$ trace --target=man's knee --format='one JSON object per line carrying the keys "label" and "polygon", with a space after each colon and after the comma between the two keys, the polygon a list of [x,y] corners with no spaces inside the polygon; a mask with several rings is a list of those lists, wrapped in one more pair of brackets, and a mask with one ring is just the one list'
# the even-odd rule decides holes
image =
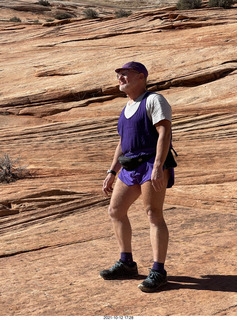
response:
{"label": "man's knee", "polygon": [[120,216],[119,212],[120,212],[118,208],[111,205],[109,205],[108,209],[108,213],[109,215],[112,220],[119,220],[119,216]]}
{"label": "man's knee", "polygon": [[108,208],[108,213],[111,219],[115,216],[115,210],[114,209],[110,204]]}
{"label": "man's knee", "polygon": [[150,223],[155,224],[163,223],[164,221],[163,212],[162,208],[157,208],[147,207],[146,210],[147,215]]}
{"label": "man's knee", "polygon": [[126,221],[127,217],[127,212],[122,209],[124,208],[120,208],[115,206],[109,205],[108,212],[110,217],[113,222],[113,220],[116,221],[121,221],[121,222],[125,219]]}

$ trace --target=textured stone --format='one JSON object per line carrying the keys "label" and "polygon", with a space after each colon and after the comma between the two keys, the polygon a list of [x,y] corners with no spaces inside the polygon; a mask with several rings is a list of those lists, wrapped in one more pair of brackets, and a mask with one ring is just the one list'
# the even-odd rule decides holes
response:
{"label": "textured stone", "polygon": [[[36,1],[11,1],[0,6],[0,42],[1,46],[0,67],[1,86],[0,101],[0,155],[8,154],[12,159],[20,158],[22,165],[28,165],[30,176],[12,183],[1,185],[0,218],[1,243],[0,248],[1,267],[0,278],[1,287],[0,308],[2,316],[71,316],[115,315],[154,316],[205,316],[224,315],[233,316],[237,314],[236,293],[236,129],[236,104],[237,62],[236,58],[237,20],[236,6],[230,10],[202,8],[198,10],[179,11],[173,6],[159,8],[151,3],[138,9],[131,0],[124,3],[120,1],[102,2],[98,5],[88,0],[87,5],[100,11],[99,19],[85,20],[81,13],[86,5],[73,1],[53,1],[47,11],[36,12]],[[143,293],[136,287],[148,273],[152,263],[148,224],[140,198],[131,208],[130,215],[133,228],[133,254],[138,264],[140,279],[106,282],[98,276],[100,270],[112,265],[120,256],[107,211],[109,200],[101,191],[103,179],[110,164],[117,141],[117,119],[126,101],[124,95],[119,92],[114,70],[129,60],[137,60],[145,63],[149,71],[148,88],[164,95],[173,107],[173,143],[177,154],[176,185],[167,191],[164,213],[169,227],[170,241],[166,267],[169,279],[166,289],[152,295]],[[65,21],[46,21],[60,10],[73,13],[74,17]],[[124,4],[127,9],[133,8],[131,17],[114,19],[115,11]],[[8,22],[9,18],[20,15],[21,23]],[[39,24],[31,22],[37,18]],[[24,11],[14,10],[25,7]]]}

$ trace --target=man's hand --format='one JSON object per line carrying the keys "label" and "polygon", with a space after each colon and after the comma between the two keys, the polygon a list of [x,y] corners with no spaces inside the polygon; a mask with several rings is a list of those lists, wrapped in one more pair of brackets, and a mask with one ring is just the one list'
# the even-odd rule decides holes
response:
{"label": "man's hand", "polygon": [[164,175],[163,168],[161,166],[157,167],[154,166],[151,176],[151,181],[154,188],[156,192],[158,192],[163,188],[164,184]]}
{"label": "man's hand", "polygon": [[106,177],[104,181],[102,190],[108,197],[110,192],[111,194],[113,190],[112,186],[114,182],[115,178],[115,176],[111,173],[109,173]]}

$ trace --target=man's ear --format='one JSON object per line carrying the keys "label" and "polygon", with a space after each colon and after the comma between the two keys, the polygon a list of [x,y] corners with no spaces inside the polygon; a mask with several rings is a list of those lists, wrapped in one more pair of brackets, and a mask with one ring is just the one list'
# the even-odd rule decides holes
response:
{"label": "man's ear", "polygon": [[144,74],[142,73],[139,74],[139,79],[143,81],[145,87],[145,89],[147,85],[147,81]]}

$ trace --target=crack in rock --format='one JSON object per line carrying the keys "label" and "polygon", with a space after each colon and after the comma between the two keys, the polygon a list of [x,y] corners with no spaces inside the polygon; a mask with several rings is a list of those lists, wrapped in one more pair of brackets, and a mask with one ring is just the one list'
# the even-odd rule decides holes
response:
{"label": "crack in rock", "polygon": [[109,235],[105,235],[107,236],[103,236],[91,239],[76,241],[74,241],[66,243],[62,243],[54,245],[43,246],[38,248],[34,248],[26,250],[21,250],[9,253],[1,254],[0,255],[0,259],[5,258],[7,258],[15,256],[22,254],[35,252],[47,249],[55,249],[72,245],[77,244],[84,243],[88,243],[92,241],[98,240],[110,237]]}
{"label": "crack in rock", "polygon": [[29,224],[34,224],[39,222],[42,220],[55,219],[72,214],[79,210],[82,212],[86,208],[97,205],[106,205],[109,199],[105,199],[100,196],[90,193],[82,193],[70,192],[54,189],[56,190],[50,190],[32,195],[13,201],[10,203],[3,202],[0,206],[0,216],[4,216],[5,220],[1,222],[0,233],[6,232],[10,228],[23,227]]}
{"label": "crack in rock", "polygon": [[[82,107],[88,106],[91,103],[95,103],[113,99],[120,96],[120,97],[125,95],[119,91],[118,85],[113,87],[103,88],[96,88],[86,91],[75,91],[70,89],[62,91],[55,90],[50,92],[44,92],[37,94],[9,99],[1,103],[1,113],[6,113],[21,115],[33,115],[38,112],[33,108],[35,107],[50,104],[58,104],[59,101],[64,103],[76,101],[83,101]],[[174,87],[188,87],[199,86],[219,79],[227,76],[231,73],[237,70],[237,64],[236,60],[223,62],[217,66],[208,68],[175,78],[152,83],[148,83],[147,89],[152,90],[165,90]],[[57,114],[62,112],[69,111],[72,107],[70,106],[61,108],[57,107],[51,107],[50,110],[38,111],[40,116],[51,115]]]}

